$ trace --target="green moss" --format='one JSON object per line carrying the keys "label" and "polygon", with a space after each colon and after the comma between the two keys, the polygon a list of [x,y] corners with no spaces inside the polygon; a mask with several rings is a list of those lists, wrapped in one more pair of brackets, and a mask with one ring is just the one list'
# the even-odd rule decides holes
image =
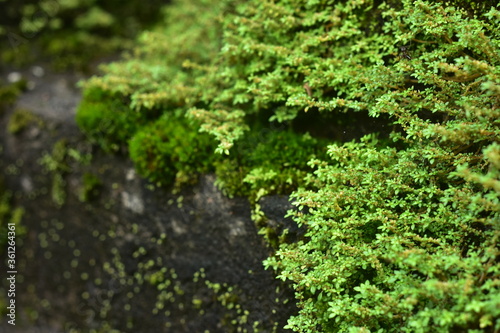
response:
{"label": "green moss", "polygon": [[[266,238],[281,250],[266,264],[276,269],[281,279],[293,282],[301,312],[290,320],[286,327],[298,332],[424,331],[431,326],[436,332],[499,330],[498,271],[499,154],[499,84],[499,11],[474,1],[300,1],[176,1],[167,11],[167,23],[142,35],[130,57],[105,67],[103,76],[90,79],[85,86],[123,99],[123,116],[132,110],[142,115],[143,122],[124,136],[103,133],[118,144],[129,143],[130,154],[141,174],[160,184],[183,183],[186,175],[215,170],[218,185],[229,195],[247,195],[254,206],[254,217]],[[283,244],[286,238],[268,227],[257,203],[263,195],[292,192],[298,209],[289,212],[308,234],[296,244]],[[197,131],[210,134],[217,140],[219,156],[212,156],[212,147],[199,141]],[[197,122],[187,123],[185,116]]]}
{"label": "green moss", "polygon": [[45,153],[42,157],[39,162],[44,168],[47,171],[51,173],[52,178],[50,194],[53,201],[59,208],[66,202],[66,182],[64,179],[65,174],[71,170],[71,169],[67,161],[68,152],[67,139],[61,139],[54,144],[51,154]]}
{"label": "green moss", "polygon": [[248,168],[248,173],[243,177],[243,182],[250,185],[250,194],[254,197],[258,195],[260,197],[269,194],[285,194],[302,185],[304,177],[311,170],[307,163],[307,161],[314,157],[324,156],[325,152],[325,141],[313,138],[307,134],[300,134],[287,130],[280,131],[275,130],[266,132],[260,131],[253,132],[247,137],[241,140],[234,148],[236,157],[242,166]]}
{"label": "green moss", "polygon": [[67,141],[66,139],[61,139],[53,145],[51,154],[46,153],[41,157],[40,163],[44,166],[47,171],[55,172],[58,171],[64,172],[70,170],[66,160],[68,150]]}
{"label": "green moss", "polygon": [[3,236],[0,242],[3,251],[8,240],[7,236],[8,228],[8,223],[13,223],[15,226],[16,237],[22,237],[26,232],[26,228],[21,225],[22,217],[25,211],[21,208],[16,208],[12,207],[12,193],[0,189],[0,232]]}
{"label": "green moss", "polygon": [[66,183],[62,175],[57,173],[52,176],[51,192],[51,197],[54,203],[59,207],[60,207],[65,204],[66,198],[67,196],[65,186],[66,188]]}
{"label": "green moss", "polygon": [[259,229],[259,234],[264,237],[264,238],[269,245],[274,249],[278,249],[280,244],[280,240],[277,231],[273,228],[269,226],[261,226]]}
{"label": "green moss", "polygon": [[[12,197],[12,193],[3,189],[0,183],[0,254],[5,260],[5,265],[10,265],[12,260],[14,261],[14,265],[17,265],[16,260],[7,256],[7,252],[11,252],[9,243],[14,242],[16,247],[18,248],[27,232],[27,228],[22,222],[25,211],[22,207],[17,207],[13,205]],[[9,301],[7,297],[9,293],[0,286],[1,295],[0,298],[0,303],[4,305]],[[0,312],[4,316],[7,312],[7,308],[3,307]]]}
{"label": "green moss", "polygon": [[[241,291],[237,290],[237,288],[224,283],[222,284],[218,283],[214,283],[208,280],[205,280],[206,287],[213,292],[217,302],[225,309],[224,314],[220,320],[220,325],[225,328],[229,332],[247,332],[247,328],[243,328],[248,324],[249,311],[244,309],[241,305],[240,295]],[[253,328],[255,329],[259,326],[260,322],[253,322]],[[195,299],[192,301],[200,306],[200,301]],[[253,331],[258,333],[258,330]]]}
{"label": "green moss", "polygon": [[77,110],[76,119],[77,123],[82,130],[92,141],[101,146],[104,150],[111,151],[116,151],[136,132],[139,127],[145,120],[145,115],[139,113],[129,109],[126,104],[124,99],[118,95],[114,95],[99,88],[92,88],[86,90],[82,101],[79,105]]}
{"label": "green moss", "polygon": [[221,159],[215,162],[216,185],[221,189],[224,194],[230,197],[248,195],[250,192],[250,184],[246,183],[243,181],[249,171],[249,168],[241,164],[235,159],[228,158],[226,159]]}
{"label": "green moss", "polygon": [[114,53],[130,44],[129,40],[117,37],[104,37],[90,33],[86,31],[81,31],[73,32],[62,32],[55,35],[45,41],[44,52],[51,59],[52,67],[56,70],[62,71],[71,68],[76,68],[85,71],[90,70],[90,66],[95,59]]}
{"label": "green moss", "polygon": [[133,136],[129,143],[130,156],[134,162],[139,173],[154,182],[161,184],[171,184],[175,181],[177,185],[196,181],[197,175],[210,171],[213,155],[212,153],[215,147],[210,137],[198,133],[196,127],[185,119],[174,115],[166,114],[152,124],[144,127]]}
{"label": "green moss", "polygon": [[102,184],[101,180],[95,175],[87,172],[83,174],[81,182],[82,184],[80,189],[79,196],[80,201],[84,202],[88,202],[98,196],[100,188]]}
{"label": "green moss", "polygon": [[3,64],[10,64],[15,67],[20,68],[27,66],[30,64],[34,63],[37,59],[33,51],[29,40],[19,35],[15,34],[10,36],[12,44],[4,42],[2,50],[0,53],[0,58]]}
{"label": "green moss", "polygon": [[[93,78],[85,84],[86,94],[78,112],[77,120],[81,128],[93,138],[105,142],[100,146],[117,148],[122,143],[129,140],[129,151],[140,173],[155,183],[166,185],[188,183],[199,173],[216,170],[218,186],[228,195],[245,195],[254,197],[275,193],[287,193],[301,185],[303,178],[310,169],[306,163],[309,158],[324,154],[324,144],[321,140],[287,130],[282,131],[266,124],[267,119],[261,116],[253,117],[251,128],[255,129],[247,135],[239,134],[241,139],[232,151],[229,158],[216,157],[211,154],[212,147],[208,138],[199,134],[199,130],[210,132],[206,126],[215,126],[222,117],[238,117],[239,111],[229,113],[223,110],[210,112],[211,122],[204,124],[191,124],[182,119],[189,107],[204,104],[204,93],[212,90],[211,74],[217,76],[213,68],[202,66],[214,59],[210,54],[216,55],[220,38],[220,23],[215,16],[233,7],[227,3],[222,3],[213,10],[199,15],[194,15],[196,7],[208,5],[195,1],[178,4],[169,9],[169,17],[174,23],[143,35],[136,52],[143,55],[140,61],[134,59],[110,65],[105,69],[111,74],[101,78]],[[116,96],[121,96],[119,103],[130,99],[130,106],[134,111],[121,106],[111,105]],[[168,34],[176,35],[174,39],[163,42],[170,46],[168,51],[157,48]],[[226,141],[226,135],[237,128],[225,130],[226,124],[218,127],[221,139]],[[163,79],[171,85],[169,89],[158,88]],[[208,115],[200,110],[200,120]],[[159,61],[166,62],[170,66],[159,66]],[[141,83],[140,77],[150,78]],[[189,23],[189,30],[181,32]],[[159,120],[150,121],[148,116]],[[137,90],[141,86],[148,88]]]}
{"label": "green moss", "polygon": [[43,122],[40,117],[39,117],[34,114],[29,110],[25,109],[16,109],[12,114],[9,119],[8,125],[7,126],[7,130],[12,134],[18,134],[30,125],[35,124],[40,127],[43,126]]}

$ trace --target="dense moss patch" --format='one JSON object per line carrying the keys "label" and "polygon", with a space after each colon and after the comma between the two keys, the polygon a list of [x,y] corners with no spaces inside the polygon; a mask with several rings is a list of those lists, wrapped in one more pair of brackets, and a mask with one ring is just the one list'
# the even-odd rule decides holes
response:
{"label": "dense moss patch", "polygon": [[85,90],[83,99],[78,108],[76,117],[76,121],[79,127],[97,144],[106,151],[118,151],[125,143],[145,121],[144,116],[128,108],[126,103],[123,97],[117,96],[98,88]]}
{"label": "dense moss patch", "polygon": [[213,140],[207,135],[200,135],[197,131],[197,126],[189,122],[183,117],[169,114],[165,114],[155,122],[138,130],[129,141],[130,156],[134,162],[139,173],[159,185],[164,184],[170,185],[175,181],[177,186],[197,180],[197,175],[213,171],[212,167],[214,144]]}
{"label": "dense moss patch", "polygon": [[[177,1],[167,9],[164,24],[142,35],[130,56],[105,67],[102,77],[94,77],[84,85],[89,91],[96,89],[121,98],[122,116],[135,111],[143,123],[114,140],[129,144],[129,150],[140,171],[155,182],[179,181],[181,175],[215,170],[219,186],[230,195],[248,195],[254,205],[254,218],[263,226],[257,200],[266,194],[292,192],[297,209],[289,213],[308,233],[296,243],[279,245],[281,249],[265,263],[294,284],[301,311],[299,315],[290,319],[288,327],[298,332],[410,332],[491,331],[500,330],[499,293],[500,129],[498,119],[500,12],[497,8],[472,1],[248,1],[191,1]],[[218,142],[213,148],[198,132],[211,134]],[[261,232],[276,241],[281,238],[267,229]],[[80,111],[81,124],[93,116]],[[356,135],[339,135],[339,131],[357,131]]]}

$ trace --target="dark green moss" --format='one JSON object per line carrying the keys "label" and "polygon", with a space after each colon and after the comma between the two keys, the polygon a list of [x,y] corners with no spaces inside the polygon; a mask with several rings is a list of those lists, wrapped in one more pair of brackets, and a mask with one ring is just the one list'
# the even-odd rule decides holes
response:
{"label": "dark green moss", "polygon": [[54,143],[51,154],[45,153],[40,160],[40,163],[46,171],[51,173],[52,178],[51,189],[50,191],[53,202],[60,208],[65,202],[67,196],[66,191],[66,182],[64,178],[67,172],[71,170],[67,160],[68,152],[67,139],[62,139]]}
{"label": "dark green moss", "polygon": [[230,156],[221,159],[221,161],[216,163],[216,173],[218,177],[217,181],[220,188],[230,195],[243,195],[255,197],[260,190],[260,196],[267,194],[285,194],[302,185],[304,177],[311,170],[307,163],[311,158],[326,156],[325,140],[314,138],[307,134],[296,133],[289,130],[272,130],[264,128],[250,133],[239,141],[234,147]]}
{"label": "dark green moss", "polygon": [[87,172],[83,174],[81,181],[82,183],[80,188],[79,197],[80,201],[84,202],[88,202],[94,198],[98,196],[100,188],[102,184],[101,180],[95,175],[91,173]]}
{"label": "dark green moss", "polygon": [[155,122],[140,129],[129,141],[130,156],[134,162],[139,173],[154,182],[163,185],[189,183],[197,180],[197,175],[212,171],[213,152],[215,148],[213,140],[207,135],[199,134],[196,126],[184,118],[171,114],[165,114]]}
{"label": "dark green moss", "polygon": [[85,134],[94,142],[107,151],[117,151],[137,130],[141,124],[145,122],[143,114],[131,110],[127,105],[125,100],[118,95],[114,95],[99,88],[92,88],[85,91],[83,99],[78,107],[76,117],[76,122]]}

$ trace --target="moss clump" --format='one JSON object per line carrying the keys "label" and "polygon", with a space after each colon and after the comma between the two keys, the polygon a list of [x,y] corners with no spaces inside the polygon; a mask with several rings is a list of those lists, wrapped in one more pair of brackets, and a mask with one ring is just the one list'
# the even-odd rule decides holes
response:
{"label": "moss clump", "polygon": [[36,124],[38,126],[43,126],[43,121],[29,110],[25,109],[16,109],[12,114],[9,119],[7,127],[8,132],[12,134],[17,134],[24,130],[27,127],[32,124]]}
{"label": "moss clump", "polygon": [[127,106],[124,98],[110,93],[98,88],[93,88],[85,91],[83,99],[78,108],[76,118],[77,123],[84,133],[94,142],[107,151],[117,151],[135,132],[144,121],[144,115],[129,109]]}
{"label": "moss clump", "polygon": [[212,139],[207,135],[200,135],[197,131],[197,126],[181,117],[166,114],[155,122],[140,129],[129,141],[130,156],[134,162],[139,173],[154,182],[160,184],[170,184],[174,182],[178,185],[191,182],[197,179],[197,175],[211,171],[211,165],[214,157],[212,153],[215,147]]}
{"label": "moss clump", "polygon": [[2,237],[0,240],[0,244],[1,248],[0,253],[4,253],[8,242],[9,241],[8,232],[13,230],[9,230],[8,225],[9,223],[13,223],[15,226],[16,238],[21,237],[26,233],[26,229],[21,224],[22,217],[25,211],[21,208],[12,208],[12,193],[3,189],[3,187],[0,187],[0,233]]}
{"label": "moss clump", "polygon": [[102,185],[101,181],[96,175],[87,172],[82,175],[81,185],[79,193],[79,200],[83,202],[88,202],[94,198],[99,194],[99,190]]}

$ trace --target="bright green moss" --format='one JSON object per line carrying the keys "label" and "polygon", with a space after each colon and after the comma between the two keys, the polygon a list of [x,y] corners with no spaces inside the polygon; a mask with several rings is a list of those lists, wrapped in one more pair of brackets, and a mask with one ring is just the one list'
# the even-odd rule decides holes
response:
{"label": "bright green moss", "polygon": [[[299,210],[292,213],[297,222],[308,229],[306,241],[282,246],[276,257],[268,260],[266,264],[280,270],[280,278],[294,281],[302,308],[300,315],[289,320],[289,327],[298,332],[318,332],[318,324],[323,332],[371,331],[398,332],[405,331],[429,332],[428,327],[433,326],[432,332],[450,332],[473,327],[487,330],[499,325],[499,266],[494,263],[498,256],[500,191],[478,191],[476,184],[464,181],[455,171],[458,164],[473,161],[475,157],[468,154],[452,155],[441,147],[435,146],[412,148],[400,151],[392,148],[378,149],[375,145],[366,142],[330,146],[328,162],[312,161],[318,170],[308,178],[320,189],[316,191],[298,190],[293,196]],[[498,176],[497,156],[492,156],[489,175],[469,176],[493,187]],[[498,149],[490,148],[495,155]]]}

